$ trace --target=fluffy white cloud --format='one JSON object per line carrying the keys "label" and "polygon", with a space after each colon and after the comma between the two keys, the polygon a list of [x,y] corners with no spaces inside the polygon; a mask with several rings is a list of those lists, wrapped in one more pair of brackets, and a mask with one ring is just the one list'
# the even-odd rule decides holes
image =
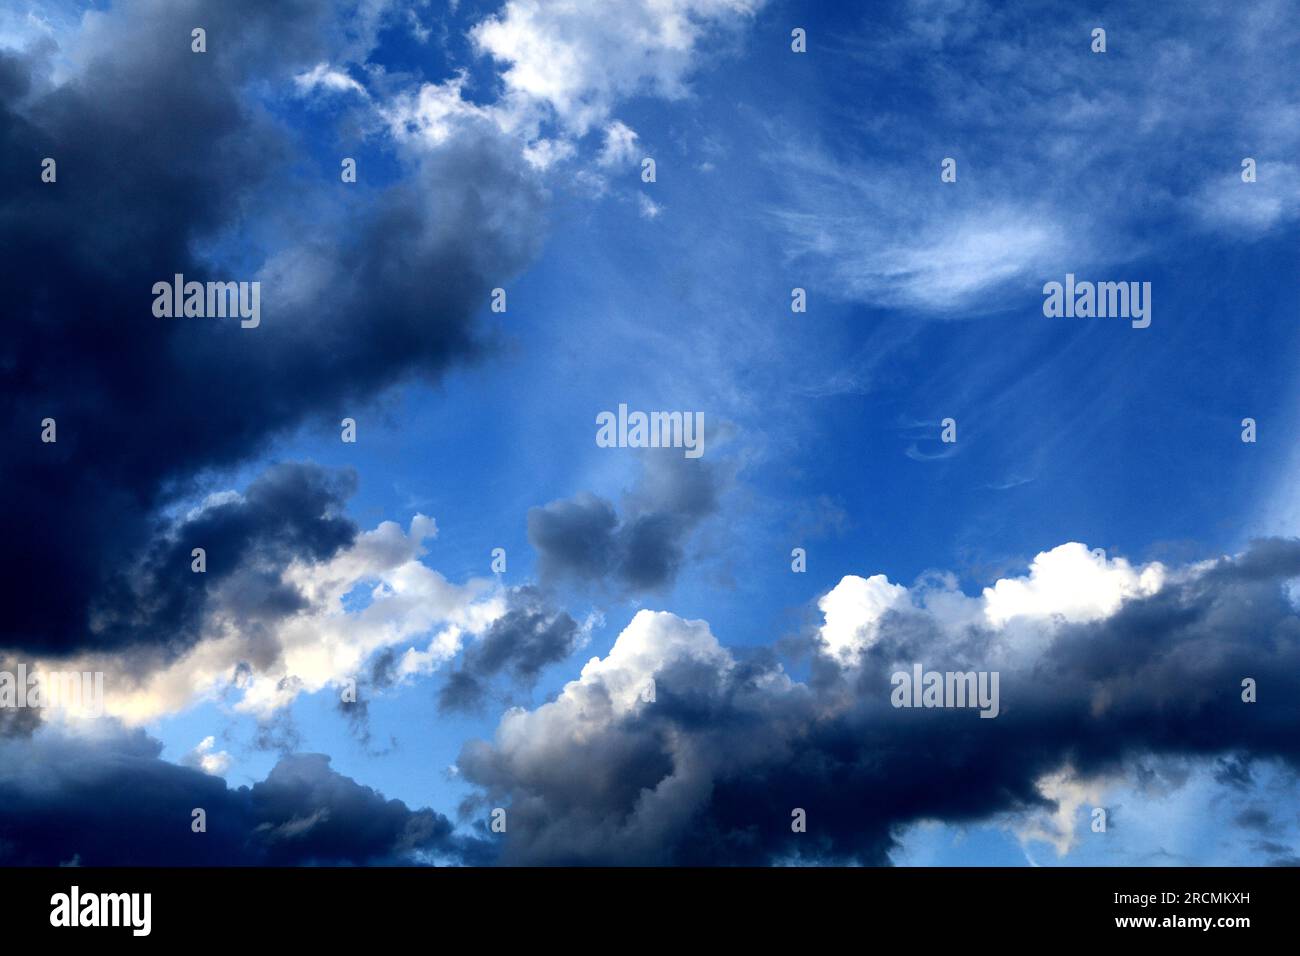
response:
{"label": "fluffy white cloud", "polygon": [[850,664],[877,636],[880,620],[888,610],[908,604],[907,588],[889,582],[883,573],[865,579],[856,575],[847,575],[829,592],[818,600],[818,606],[824,616],[824,622],[819,632],[821,640],[828,654],[844,664]]}
{"label": "fluffy white cloud", "polygon": [[580,136],[605,120],[618,99],[646,92],[672,98],[684,95],[684,80],[695,64],[697,43],[709,27],[748,18],[761,4],[761,0],[627,0],[618,4],[569,0],[542,3],[537,0],[509,0],[500,13],[476,26],[470,33],[478,49],[506,65],[502,74],[508,95],[547,106],[570,131]]}
{"label": "fluffy white cloud", "polygon": [[608,167],[630,163],[636,156],[637,133],[620,121],[615,120],[607,125],[604,132],[604,144],[597,160],[599,166]]}
{"label": "fluffy white cloud", "polygon": [[1096,621],[1113,615],[1126,601],[1156,594],[1165,584],[1168,572],[1159,562],[1136,568],[1123,558],[1108,559],[1102,551],[1091,551],[1083,544],[1072,541],[1036,555],[1024,576],[1000,579],[974,599],[958,591],[950,576],[924,582],[913,590],[889,582],[882,573],[866,578],[849,574],[817,602],[825,620],[818,633],[825,653],[843,665],[852,666],[863,649],[870,646],[879,634],[882,618],[889,612],[907,610],[924,614],[942,632],[954,635],[971,626],[980,626],[1002,633],[1004,649],[1033,652],[1058,624]]}
{"label": "fluffy white cloud", "polygon": [[464,98],[462,90],[467,79],[463,73],[442,83],[426,83],[413,92],[403,92],[377,108],[393,137],[402,142],[413,142],[432,147],[440,146],[450,138],[462,123],[484,121],[504,129],[514,126],[510,115],[500,110],[474,104]]}
{"label": "fluffy white cloud", "polygon": [[[576,154],[575,142],[593,128],[604,126],[604,141],[596,162],[604,167],[628,160],[637,134],[609,115],[621,99],[645,93],[672,98],[686,95],[685,79],[698,62],[698,44],[708,31],[744,22],[764,0],[631,0],[619,4],[510,0],[499,13],[473,26],[469,35],[478,53],[500,63],[504,95],[490,103],[474,103],[464,97],[466,73],[398,94],[376,107],[380,119],[397,141],[435,148],[446,142],[462,124],[485,122],[520,141],[523,156],[535,169],[544,170]],[[298,78],[300,88],[348,89],[349,79],[322,65]],[[556,135],[542,135],[544,124],[559,125]]]}
{"label": "fluffy white cloud", "polygon": [[1123,558],[1108,559],[1102,552],[1091,552],[1081,543],[1071,542],[1038,554],[1030,566],[1028,576],[1001,580],[984,590],[984,612],[990,624],[998,628],[1017,617],[1040,618],[1059,617],[1068,622],[1091,621],[1110,616],[1128,599],[1154,594],[1164,584],[1165,572],[1161,564],[1153,563],[1137,571]]}
{"label": "fluffy white cloud", "polygon": [[232,763],[232,758],[228,752],[215,750],[215,737],[210,735],[206,737],[181,759],[181,764],[198,768],[211,775],[222,776],[228,771]]}

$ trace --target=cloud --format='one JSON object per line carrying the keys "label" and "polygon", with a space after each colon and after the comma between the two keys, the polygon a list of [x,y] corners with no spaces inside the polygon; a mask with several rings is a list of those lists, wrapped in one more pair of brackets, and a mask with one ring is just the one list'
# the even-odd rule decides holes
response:
{"label": "cloud", "polygon": [[579,136],[606,120],[617,101],[636,95],[649,94],[672,99],[684,97],[686,77],[697,66],[697,44],[710,28],[727,27],[748,20],[761,5],[761,0],[635,0],[617,5],[540,3],[536,0],[509,0],[498,14],[476,25],[470,33],[477,50],[504,65],[501,76],[507,98],[547,108],[565,128]]}
{"label": "cloud", "polygon": [[539,555],[540,573],[544,581],[568,580],[608,585],[618,591],[634,592],[660,590],[672,584],[686,559],[687,542],[695,528],[716,511],[721,490],[727,479],[721,466],[664,454],[645,456],[642,476],[626,499],[621,517],[611,502],[587,491],[528,511],[528,539]]}
{"label": "cloud", "polygon": [[[862,638],[827,642],[806,683],[791,679],[768,649],[727,650],[704,623],[650,610],[637,613],[605,658],[593,658],[555,699],[532,710],[513,709],[504,715],[493,740],[467,743],[457,764],[465,779],[480,788],[476,804],[507,807],[511,822],[501,859],[519,864],[768,864],[782,861],[888,863],[903,829],[923,819],[954,823],[1009,819],[1026,840],[1048,839],[1059,851],[1069,850],[1077,809],[1112,781],[1142,777],[1152,761],[1229,759],[1274,764],[1293,777],[1300,766],[1300,724],[1289,702],[1300,689],[1300,616],[1286,596],[1286,583],[1300,574],[1300,541],[1261,541],[1241,555],[1151,578],[1117,561],[1096,564],[1082,599],[1053,588],[1055,567],[1089,559],[1083,545],[1066,545],[1038,556],[1027,574],[968,598],[938,577],[903,594],[879,577],[846,579],[824,603],[831,632],[862,631]],[[995,670],[1001,674],[1001,714],[986,721],[968,709],[895,709],[890,705],[891,673],[916,662],[935,670]],[[1241,680],[1253,676],[1270,697],[1251,705],[1240,700]],[[808,833],[791,832],[792,809],[807,811]]]}
{"label": "cloud", "polygon": [[[189,51],[196,4],[125,2],[90,14],[70,44],[71,73],[57,85],[49,80],[48,50],[0,51],[0,175],[15,185],[0,206],[0,241],[17,251],[0,266],[0,288],[13,329],[0,348],[0,383],[9,399],[1,416],[12,442],[0,463],[0,488],[12,512],[3,557],[12,574],[0,645],[55,655],[106,647],[130,635],[121,629],[97,629],[94,607],[115,589],[116,569],[158,551],[158,515],[198,492],[210,477],[264,453],[276,438],[301,425],[331,430],[382,391],[405,380],[436,380],[448,367],[484,353],[474,322],[490,290],[530,261],[540,237],[541,190],[513,142],[478,126],[435,149],[403,150],[391,185],[375,185],[364,210],[343,214],[337,184],[288,176],[298,152],[291,131],[250,98],[254,89],[289,93],[294,76],[329,61],[339,40],[331,4],[269,5],[241,0],[202,9],[210,43],[206,55]],[[151,312],[151,286],[180,272],[191,280],[260,280],[263,319],[256,330],[218,319],[160,319]],[[57,183],[43,183],[32,172],[46,155],[59,161]],[[286,228],[289,211],[313,213],[310,235]],[[40,442],[40,421],[57,419],[58,443]]]}
{"label": "cloud", "polygon": [[198,743],[194,749],[184,756],[181,761],[182,765],[199,769],[206,773],[218,776],[224,776],[232,764],[232,759],[228,752],[215,750],[215,737],[210,735]]}
{"label": "cloud", "polygon": [[506,609],[464,653],[460,668],[449,675],[439,697],[439,706],[443,711],[473,710],[482,705],[492,678],[505,673],[517,684],[529,689],[534,685],[545,667],[568,657],[587,636],[586,629],[580,627],[569,614],[551,607],[543,593],[537,587],[525,586],[511,590],[506,597]]}
{"label": "cloud", "polygon": [[907,588],[889,582],[883,573],[865,579],[856,575],[847,575],[817,602],[825,621],[819,631],[820,640],[828,653],[846,664],[850,663],[877,637],[880,623],[886,612],[907,601]]}
{"label": "cloud", "polygon": [[[134,727],[212,699],[262,720],[261,738],[269,749],[293,750],[295,736],[271,718],[300,695],[340,687],[371,669],[372,681],[391,682],[427,673],[456,656],[465,637],[483,633],[507,608],[495,582],[481,578],[457,586],[421,562],[426,540],[437,534],[434,519],[417,514],[406,531],[391,521],[363,533],[338,515],[353,479],[308,465],[279,465],[254,480],[244,494],[215,495],[202,507],[160,534],[154,552],[128,577],[137,582],[127,593],[116,594],[113,615],[101,610],[113,627],[136,636],[136,642],[112,641],[104,651],[86,651],[65,659],[31,657],[32,666],[104,673],[104,712]],[[191,572],[190,547],[199,542],[207,549],[208,573]]]}
{"label": "cloud", "polygon": [[1028,577],[1000,580],[983,592],[984,614],[991,625],[1000,626],[1018,617],[1042,618],[1058,616],[1070,622],[1085,622],[1109,617],[1127,600],[1156,593],[1163,585],[1166,569],[1157,562],[1137,571],[1123,558],[1108,559],[1103,552],[1091,552],[1076,542],[1062,545],[1036,556],[1030,566]]}
{"label": "cloud", "polygon": [[[0,740],[0,800],[7,810],[0,822],[0,863],[21,866],[50,866],[78,857],[82,865],[339,865],[483,862],[489,857],[480,841],[456,835],[449,819],[428,809],[414,810],[334,771],[324,754],[298,754],[281,759],[262,782],[235,789],[205,770],[168,763],[158,758],[162,746],[142,733],[107,731],[93,742],[45,731],[25,740]],[[206,833],[191,831],[194,808],[206,811]]]}
{"label": "cloud", "polygon": [[[838,56],[896,81],[860,93],[856,69],[828,76],[836,110],[849,94],[859,108],[813,141],[788,142],[783,125],[771,124],[765,158],[785,194],[767,210],[793,262],[838,297],[875,306],[946,315],[1003,308],[1007,297],[1037,291],[1048,277],[1132,262],[1208,229],[1229,240],[1249,239],[1297,218],[1296,169],[1284,160],[1300,147],[1299,81],[1288,67],[1300,41],[1285,28],[1285,3],[1252,3],[1248,12],[1205,6],[1186,12],[1153,5],[1127,11],[1110,24],[1106,54],[1089,52],[1091,24],[1058,14],[1039,0],[1001,5],[922,0],[886,7],[867,31],[829,40]],[[1239,163],[1247,155],[1259,159],[1261,174],[1256,184],[1241,183]],[[956,160],[956,182],[940,182],[940,162]]]}
{"label": "cloud", "polygon": [[785,168],[789,205],[771,205],[767,213],[784,233],[787,255],[796,262],[808,263],[827,279],[839,297],[893,307],[949,312],[967,305],[977,296],[1007,284],[1032,282],[1038,276],[1055,273],[1059,262],[1080,261],[1081,248],[1072,228],[1048,206],[1017,199],[954,199],[946,203],[931,191],[917,191],[904,203],[899,202],[899,172],[858,168],[817,156],[815,150],[795,156],[791,150],[774,162]]}
{"label": "cloud", "polygon": [[604,144],[597,160],[597,166],[610,167],[629,164],[636,159],[637,133],[620,121],[615,120],[607,125],[604,132]]}
{"label": "cloud", "polygon": [[300,92],[307,93],[319,90],[337,93],[355,92],[363,96],[368,95],[364,87],[345,72],[331,67],[326,63],[317,63],[312,69],[298,74],[294,77],[294,82]]}
{"label": "cloud", "polygon": [[662,206],[651,199],[643,193],[638,193],[638,204],[639,214],[643,219],[653,220],[659,217],[663,210]]}
{"label": "cloud", "polygon": [[1246,236],[1256,236],[1300,218],[1300,167],[1286,162],[1263,162],[1257,166],[1257,180],[1252,183],[1243,183],[1240,173],[1229,173],[1203,185],[1195,198],[1197,210],[1207,226],[1236,232]]}
{"label": "cloud", "polygon": [[[306,598],[283,578],[292,561],[323,562],[355,542],[357,527],[340,513],[357,482],[351,471],[332,473],[307,463],[274,465],[252,481],[244,494],[211,495],[181,521],[159,526],[149,550],[137,564],[112,577],[105,592],[91,604],[90,643],[99,648],[118,649],[133,644],[165,645],[170,655],[180,654],[197,640],[203,620],[216,612],[237,620],[248,630],[266,625],[304,609]],[[203,551],[204,571],[198,574],[193,570],[195,548]]]}

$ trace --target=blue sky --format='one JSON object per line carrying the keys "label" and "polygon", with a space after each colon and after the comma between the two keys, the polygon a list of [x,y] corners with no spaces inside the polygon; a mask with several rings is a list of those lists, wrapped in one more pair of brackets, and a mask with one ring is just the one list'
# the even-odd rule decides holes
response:
{"label": "blue sky", "polygon": [[[344,512],[362,535],[406,531],[418,513],[437,523],[413,561],[444,579],[457,595],[394,638],[354,623],[382,580],[355,545],[282,571],[304,588],[347,577],[347,600],[309,609],[333,619],[357,666],[320,665],[319,687],[258,707],[195,647],[228,664],[215,636],[229,593],[209,600],[188,658],[148,667],[203,688],[171,697],[155,686],[113,717],[162,743],[161,760],[186,766],[205,737],[230,788],[262,782],[288,752],[329,754],[331,769],[391,798],[449,815],[461,834],[481,833],[485,794],[559,800],[539,782],[510,784],[504,743],[491,770],[458,767],[468,741],[494,741],[507,707],[520,707],[537,724],[591,658],[606,658],[642,608],[703,622],[737,661],[780,659],[780,675],[813,688],[825,663],[826,597],[848,579],[882,574],[942,631],[953,622],[927,588],[975,601],[999,580],[1028,581],[1037,556],[1073,541],[1105,550],[1096,579],[1069,580],[1019,619],[1046,638],[1120,618],[1118,607],[1160,596],[1136,580],[1155,563],[1179,586],[1265,535],[1295,535],[1289,436],[1294,434],[1300,119],[1288,5],[1266,2],[1165,11],[1142,4],[961,4],[930,0],[858,7],[736,0],[596,5],[572,18],[531,3],[365,3],[349,17],[340,10],[323,43],[273,69],[250,66],[234,90],[242,109],[276,131],[274,170],[187,238],[195,261],[218,272],[262,277],[268,326],[296,321],[285,301],[329,297],[354,260],[323,255],[315,242],[404,241],[357,225],[407,183],[431,223],[459,223],[478,286],[461,320],[479,346],[434,370],[392,361],[378,377],[308,400],[235,453],[187,463],[158,483],[152,513],[181,516],[245,490],[276,462],[356,473]],[[1248,737],[1216,749],[1178,740],[1141,741],[1072,777],[1046,801],[899,813],[886,852],[837,843],[825,859],[916,864],[1252,863],[1297,856],[1294,757]],[[446,657],[383,688],[366,686],[369,744],[339,711],[339,679],[365,674],[382,652],[419,655],[474,607],[499,617],[519,588],[540,587],[550,613],[570,615],[577,637],[524,681],[492,676],[486,697],[466,713],[440,706],[440,694],[491,625],[464,628]],[[538,548],[532,511],[586,495],[605,500],[626,524],[647,513],[670,525],[669,571],[654,582],[621,580],[612,568],[580,573]],[[48,84],[73,83],[115,31],[160,15],[152,3],[19,5],[0,19],[0,43],[53,65]],[[707,448],[694,473],[676,450],[604,449],[593,442],[596,415],[619,405],[704,412]],[[1151,283],[1152,325],[1135,330],[1125,318],[1045,318],[1042,285],[1065,278]],[[863,605],[854,640],[869,649],[890,626]],[[597,858],[531,846],[512,859],[532,863]],[[312,342],[326,346],[356,312],[320,319]],[[479,187],[473,149],[502,164],[501,180]],[[434,266],[427,301],[462,304]],[[1257,762],[1246,786],[1222,769],[1243,752]],[[269,682],[294,676],[291,655],[256,673]],[[1089,834],[1088,808],[1108,807],[1112,831]],[[131,652],[109,648],[134,681],[148,682]],[[357,158],[358,183],[338,182],[341,156]],[[508,311],[494,314],[484,289],[505,288]],[[421,262],[409,247],[389,259],[394,272]],[[357,443],[339,441],[341,417],[357,419]],[[999,648],[1021,623],[982,633]],[[791,29],[807,30],[807,53],[791,52]],[[794,547],[807,549],[807,573],[791,573]],[[957,159],[957,182],[940,181],[943,158]],[[1240,440],[1244,417],[1258,421],[1258,442]],[[1241,181],[1242,158],[1257,160],[1258,181]],[[492,574],[492,549],[505,548],[508,571]],[[793,288],[807,290],[807,312],[791,312]],[[1062,764],[1089,750],[1062,739]],[[629,838],[627,861],[656,860]],[[1106,29],[1106,52],[1090,51],[1094,27]],[[946,417],[956,419],[956,443],[939,440]],[[642,158],[655,159],[656,181],[642,182]]]}

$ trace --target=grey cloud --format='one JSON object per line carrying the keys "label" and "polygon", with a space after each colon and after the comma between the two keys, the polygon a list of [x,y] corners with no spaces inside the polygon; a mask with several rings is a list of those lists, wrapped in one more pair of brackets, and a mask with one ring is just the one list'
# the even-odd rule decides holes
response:
{"label": "grey cloud", "polygon": [[[159,759],[161,745],[140,732],[111,735],[92,743],[43,732],[25,740],[0,741],[0,860],[8,866],[51,866],[76,858],[84,865],[358,865],[370,863],[485,862],[490,858],[482,841],[457,835],[449,819],[428,809],[414,810],[334,771],[324,754],[297,754],[282,758],[262,782],[231,789],[222,779]],[[207,831],[199,836],[191,831],[192,809],[206,810]],[[44,768],[39,778],[24,770],[32,765]]]}
{"label": "grey cloud", "polygon": [[450,674],[439,698],[439,706],[443,711],[472,710],[481,705],[492,678],[504,673],[523,687],[531,687],[547,665],[563,660],[574,650],[581,635],[579,627],[570,615],[552,607],[541,590],[531,585],[509,591],[506,613],[490,626],[479,641],[465,651],[460,669]]}
{"label": "grey cloud", "polygon": [[[391,180],[361,186],[366,203],[350,209],[335,176],[303,175],[306,144],[259,99],[292,89],[291,77],[355,41],[346,35],[350,3],[237,0],[215,4],[124,1],[86,16],[83,43],[68,52],[69,80],[51,84],[51,47],[0,51],[0,177],[13,186],[0,197],[0,290],[10,322],[0,349],[0,388],[9,399],[0,415],[10,440],[0,464],[0,491],[9,505],[0,557],[12,572],[9,610],[0,626],[0,645],[55,654],[114,647],[134,634],[129,628],[91,630],[95,609],[119,592],[114,570],[158,551],[157,516],[205,488],[210,477],[263,453],[276,438],[303,424],[334,431],[340,419],[397,382],[436,379],[452,364],[476,359],[491,347],[474,325],[489,290],[523,267],[538,247],[543,196],[514,143],[484,124],[470,124],[439,149],[418,154],[399,148]],[[262,324],[251,331],[222,320],[160,319],[151,314],[152,285],[177,273],[196,281],[258,278],[262,283]],[[208,53],[190,52],[190,29],[198,22],[208,31]],[[42,444],[37,426],[47,415],[58,421],[58,444]],[[39,182],[40,160],[58,159],[58,183]]]}
{"label": "grey cloud", "polygon": [[686,560],[689,540],[695,529],[716,510],[727,473],[722,465],[665,453],[646,455],[640,479],[625,499],[621,517],[611,502],[588,492],[531,509],[528,515],[528,538],[539,555],[539,568],[544,582],[572,581],[606,586],[618,592],[636,593],[658,591],[672,585]]}
{"label": "grey cloud", "polygon": [[[671,652],[655,670],[656,700],[620,713],[611,707],[619,687],[598,676],[586,679],[577,711],[553,710],[536,724],[515,723],[508,741],[468,743],[457,765],[480,790],[479,800],[510,808],[512,824],[502,854],[507,863],[764,864],[782,861],[888,863],[901,828],[925,818],[958,823],[1053,807],[1035,783],[1068,765],[1081,776],[1160,774],[1178,779],[1152,762],[1218,761],[1219,773],[1243,781],[1254,762],[1272,762],[1286,773],[1300,771],[1300,717],[1292,703],[1300,693],[1300,617],[1285,588],[1300,567],[1300,540],[1259,542],[1243,556],[1169,583],[1153,596],[1130,601],[1110,618],[1062,627],[1039,655],[1002,659],[1000,717],[984,721],[968,710],[901,710],[890,707],[890,674],[897,660],[918,660],[945,670],[983,669],[994,650],[995,634],[977,627],[949,636],[909,612],[885,616],[878,636],[852,671],[825,662],[809,683],[788,682],[771,651],[755,651],[731,664],[702,650]],[[1260,702],[1242,703],[1239,683],[1245,675],[1259,680]],[[808,811],[808,833],[792,834],[789,815],[796,806]]]}

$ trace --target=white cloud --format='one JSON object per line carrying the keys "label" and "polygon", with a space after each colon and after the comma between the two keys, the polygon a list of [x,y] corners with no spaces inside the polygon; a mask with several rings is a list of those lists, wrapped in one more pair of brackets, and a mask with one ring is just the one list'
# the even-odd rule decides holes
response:
{"label": "white cloud", "polygon": [[217,776],[224,776],[232,764],[232,758],[228,752],[215,750],[215,737],[210,735],[206,737],[181,759],[181,764],[198,768],[209,774]]}
{"label": "white cloud", "polygon": [[536,169],[544,171],[556,163],[572,157],[575,153],[576,149],[571,142],[557,139],[540,139],[525,146],[523,152],[524,159]]}
{"label": "white cloud", "polygon": [[[224,610],[219,590],[206,614],[200,640],[174,660],[143,659],[139,650],[126,655],[88,655],[63,665],[67,670],[104,671],[104,712],[133,727],[182,711],[199,702],[234,697],[233,710],[265,717],[292,702],[298,695],[341,686],[347,678],[356,676],[375,651],[407,644],[420,660],[419,666],[405,668],[403,675],[428,673],[457,653],[465,635],[479,635],[505,611],[505,598],[495,581],[475,579],[457,586],[420,562],[424,541],[437,533],[432,518],[417,514],[406,533],[393,521],[360,535],[353,545],[325,562],[292,564],[282,579],[305,597],[307,609],[262,628],[245,628],[237,614]],[[343,599],[358,588],[369,588],[365,607],[348,609]],[[413,650],[427,641],[427,649]]]}
{"label": "white cloud", "polygon": [[[432,148],[442,146],[463,124],[485,122],[518,139],[525,160],[541,172],[577,153],[576,141],[593,128],[604,126],[604,141],[596,163],[607,167],[626,160],[637,136],[628,126],[609,119],[611,110],[625,97],[648,94],[674,98],[686,95],[685,77],[697,64],[696,44],[707,31],[742,23],[764,0],[633,0],[620,4],[561,2],[541,4],[532,0],[509,0],[499,13],[473,26],[469,35],[478,53],[502,64],[503,95],[493,102],[474,103],[464,97],[467,73],[397,94],[375,107],[383,123],[397,141]],[[300,78],[300,84],[340,86],[345,82],[322,65]],[[543,135],[544,124],[558,122],[559,132]]]}
{"label": "white cloud", "polygon": [[632,129],[620,121],[615,120],[607,125],[604,132],[604,144],[596,162],[599,166],[606,167],[628,164],[636,158],[638,136]]}
{"label": "white cloud", "polygon": [[817,602],[825,620],[818,633],[825,654],[845,666],[853,666],[860,652],[876,640],[882,619],[889,611],[911,611],[925,614],[941,631],[953,636],[975,625],[1001,634],[1000,652],[1034,653],[1042,649],[1044,642],[1060,624],[1096,621],[1113,615],[1128,600],[1154,595],[1165,585],[1168,575],[1163,565],[1155,562],[1136,569],[1127,560],[1089,551],[1086,545],[1072,541],[1036,555],[1024,576],[1001,578],[975,598],[958,591],[950,575],[926,581],[911,589],[889,582],[882,573],[866,578],[849,574]]}
{"label": "white cloud", "polygon": [[651,199],[643,193],[638,193],[638,203],[639,213],[642,218],[653,220],[657,218],[662,212],[663,207]]}
{"label": "white cloud", "polygon": [[368,96],[364,87],[345,72],[320,62],[313,68],[294,77],[294,83],[300,93],[306,94],[318,90],[340,93],[353,92]]}
{"label": "white cloud", "polygon": [[[1053,811],[1030,812],[1014,820],[1010,827],[1023,845],[1037,840],[1051,844],[1059,857],[1065,857],[1076,844],[1080,809],[1104,808],[1103,799],[1106,783],[1103,778],[1083,779],[1076,774],[1072,767],[1066,766],[1040,777],[1035,786],[1041,796],[1055,804]],[[1092,819],[1090,811],[1081,822],[1090,829]]]}
{"label": "white cloud", "polygon": [[1082,543],[1071,542],[1038,554],[1032,562],[1027,577],[1000,580],[983,592],[986,618],[992,626],[999,627],[1017,617],[1042,618],[1058,617],[1071,623],[1092,621],[1111,616],[1128,599],[1153,595],[1165,582],[1165,570],[1159,563],[1150,564],[1140,570],[1135,569],[1123,558],[1107,559],[1104,554],[1091,553]]}
{"label": "white cloud", "polygon": [[[1300,144],[1300,110],[1295,107],[1294,32],[1284,30],[1285,5],[1258,2],[1244,12],[1205,6],[1185,16],[1153,4],[1125,22],[1123,48],[1143,55],[1124,59],[1086,54],[1088,33],[1068,18],[1042,26],[1031,42],[1017,26],[1025,14],[1018,6],[916,0],[901,18],[841,39],[841,52],[882,77],[896,77],[908,92],[897,103],[930,102],[924,117],[908,106],[893,108],[883,99],[822,133],[828,142],[789,141],[784,125],[770,125],[772,171],[789,189],[770,214],[786,233],[789,255],[843,297],[882,306],[942,313],[1007,305],[990,301],[1002,286],[1037,290],[1050,277],[1124,265],[1184,237],[1185,229],[1149,230],[1152,215],[1185,227],[1208,226],[1240,239],[1300,218],[1300,177],[1290,163],[1261,160],[1259,183],[1240,183],[1241,157],[1289,157]],[[940,183],[940,160],[950,156],[958,161],[958,181]],[[1207,60],[1188,36],[1215,37],[1216,56]],[[1190,149],[1168,154],[1162,144],[1191,143]],[[1099,130],[1124,130],[1122,141]],[[1095,83],[1098,68],[1105,69],[1106,83]],[[1229,96],[1224,90],[1247,90],[1251,95]]]}
{"label": "white cloud", "polygon": [[685,94],[684,79],[696,64],[696,44],[708,28],[747,19],[761,4],[761,0],[626,0],[620,3],[542,2],[538,0],[509,0],[499,14],[477,25],[470,34],[478,50],[506,65],[502,73],[508,96],[546,105],[566,128],[579,137],[605,120],[618,100],[645,92],[674,99]]}
{"label": "white cloud", "polygon": [[1204,185],[1196,197],[1196,210],[1207,225],[1251,236],[1300,218],[1300,169],[1295,164],[1276,162],[1260,162],[1257,167],[1257,182],[1244,183],[1239,172],[1229,173]]}
{"label": "white cloud", "polygon": [[931,193],[900,198],[898,171],[882,169],[853,169],[806,152],[789,160],[800,168],[788,178],[792,201],[768,212],[785,234],[787,255],[826,276],[829,286],[841,297],[888,306],[944,312],[960,308],[1006,283],[1034,284],[1040,276],[1055,274],[1058,263],[1086,261],[1080,256],[1068,257],[1075,244],[1063,222],[1057,220],[1051,210],[1008,198],[954,211]]}
{"label": "white cloud", "polygon": [[908,593],[906,588],[889,582],[883,573],[865,579],[856,575],[847,575],[829,592],[817,601],[824,616],[824,623],[818,632],[827,653],[847,666],[855,660],[862,649],[870,645],[878,635],[880,619],[891,609],[907,605]]}
{"label": "white cloud", "polygon": [[448,140],[463,122],[485,121],[502,128],[509,126],[509,117],[503,112],[474,104],[464,99],[462,91],[467,77],[462,73],[442,83],[425,83],[417,91],[399,94],[378,108],[393,137],[401,142],[418,142],[433,147],[439,146]]}

